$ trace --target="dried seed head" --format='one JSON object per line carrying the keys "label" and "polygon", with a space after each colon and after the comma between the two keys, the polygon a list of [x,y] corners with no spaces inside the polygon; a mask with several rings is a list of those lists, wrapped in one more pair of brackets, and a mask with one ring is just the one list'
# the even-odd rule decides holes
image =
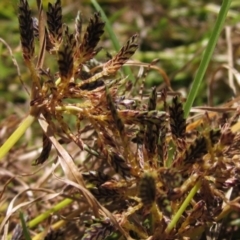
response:
{"label": "dried seed head", "polygon": [[42,141],[43,143],[43,148],[39,157],[36,159],[34,164],[32,165],[36,165],[43,164],[48,158],[51,150],[52,144],[52,143],[47,136],[43,133]]}
{"label": "dried seed head", "polygon": [[82,91],[83,90],[91,91],[99,87],[104,86],[104,81],[102,79],[98,79],[98,80],[91,82],[82,82],[81,86],[79,87]]}
{"label": "dried seed head", "polygon": [[121,136],[125,135],[124,134],[124,125],[121,119],[118,114],[117,110],[112,100],[112,98],[110,94],[108,89],[106,88],[105,87],[106,93],[106,97],[107,103],[110,109],[110,110],[114,123],[118,130]]}
{"label": "dried seed head", "polygon": [[[100,38],[104,31],[103,29],[105,24],[101,19],[100,15],[99,13],[95,13],[93,17],[92,19],[91,17],[89,24],[83,37],[83,40],[80,46],[79,51],[77,51],[76,56],[76,58],[79,63],[79,64],[83,63],[92,58],[97,53],[95,50],[96,47],[100,39]],[[80,23],[78,23],[78,27],[79,27],[80,27]],[[79,31],[81,30],[78,28],[78,32]]]}
{"label": "dried seed head", "polygon": [[83,235],[82,240],[94,240],[98,239],[98,240],[102,239],[106,239],[114,230],[114,228],[108,219],[104,221],[100,221],[91,225],[85,232],[84,237]]}
{"label": "dried seed head", "polygon": [[161,128],[159,136],[157,149],[158,157],[158,165],[160,166],[164,166],[164,162],[168,157],[168,149],[166,140],[167,126],[165,125],[164,124]]}
{"label": "dried seed head", "polygon": [[129,59],[135,52],[137,50],[138,44],[137,45],[138,35],[136,34],[132,36],[128,41],[120,50],[117,55],[110,60],[106,63],[105,63],[103,67],[104,71],[108,74],[113,74],[117,72],[122,66],[125,62],[129,60]]}
{"label": "dried seed head", "polygon": [[[144,138],[144,145],[149,155],[154,155],[156,151],[158,139],[159,137],[160,129],[157,125],[153,124],[147,124],[147,125]],[[152,164],[151,161],[150,164]]]}
{"label": "dried seed head", "polygon": [[48,5],[47,18],[47,22],[49,34],[49,37],[51,42],[54,46],[59,45],[62,39],[62,13],[61,0],[57,0],[55,4],[53,6],[50,2]]}
{"label": "dried seed head", "polygon": [[96,185],[96,186],[100,186],[101,185],[107,181],[109,181],[111,178],[107,175],[102,172],[98,171],[99,172],[91,171],[87,173],[84,173],[82,174],[85,180]]}
{"label": "dried seed head", "polygon": [[48,231],[48,233],[44,238],[44,240],[55,240],[62,239],[63,235],[63,232],[59,230],[54,231],[52,230],[51,229],[49,233]]}
{"label": "dried seed head", "polygon": [[70,79],[73,75],[73,35],[68,33],[68,29],[66,26],[66,29],[62,43],[58,52],[58,58],[59,72],[63,82],[64,81],[63,79],[67,79],[69,81]]}
{"label": "dried seed head", "polygon": [[130,176],[130,172],[131,168],[126,162],[122,156],[113,151],[109,151],[109,158],[111,166],[113,167],[116,172],[120,174],[123,178]]}
{"label": "dried seed head", "polygon": [[155,110],[156,108],[157,100],[157,96],[156,87],[155,87],[151,89],[153,90],[152,91],[151,94],[149,98],[148,105],[148,111]]}
{"label": "dried seed head", "polygon": [[25,61],[29,61],[33,58],[34,54],[34,48],[35,50],[34,41],[34,32],[33,21],[27,0],[20,0],[19,9],[19,13],[18,17],[21,42],[23,54]]}
{"label": "dried seed head", "polygon": [[172,101],[172,105],[169,107],[170,123],[172,135],[177,139],[178,138],[184,138],[186,130],[186,120],[184,117],[183,105],[182,104],[179,100],[178,96],[175,96]]}
{"label": "dried seed head", "polygon": [[140,182],[139,187],[139,197],[140,197],[143,204],[146,205],[151,205],[155,201],[156,193],[156,185],[154,176],[152,174],[148,173],[145,172]]}
{"label": "dried seed head", "polygon": [[105,203],[109,202],[116,201],[121,197],[119,192],[113,189],[110,189],[100,186],[92,188],[89,189],[92,194],[100,201],[104,202]]}
{"label": "dried seed head", "polygon": [[194,163],[202,157],[207,153],[207,141],[205,137],[201,136],[194,141],[186,151],[184,155],[183,163],[184,162],[186,164],[190,163]]}

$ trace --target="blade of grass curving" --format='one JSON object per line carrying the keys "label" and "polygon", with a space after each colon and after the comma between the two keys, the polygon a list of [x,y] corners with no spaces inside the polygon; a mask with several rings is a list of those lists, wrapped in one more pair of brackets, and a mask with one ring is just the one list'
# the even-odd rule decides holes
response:
{"label": "blade of grass curving", "polygon": [[167,227],[165,231],[168,235],[174,227],[175,227],[178,221],[189,204],[194,196],[200,188],[201,184],[201,181],[198,181],[195,185],[191,190],[190,192],[175,215],[172,219],[168,226]]}
{"label": "blade of grass curving", "polygon": [[19,126],[6,141],[0,148],[0,161],[9,151],[20,138],[26,131],[33,122],[35,118],[35,117],[29,114],[21,123]]}
{"label": "blade of grass curving", "polygon": [[19,215],[20,218],[23,231],[23,235],[25,240],[31,240],[30,234],[28,228],[26,224],[26,221],[25,220],[22,212],[20,212]]}
{"label": "blade of grass curving", "polygon": [[191,108],[198,92],[200,86],[205,73],[213,53],[216,44],[219,36],[222,29],[229,9],[231,4],[232,0],[223,0],[222,5],[220,10],[214,27],[208,43],[206,48],[204,52],[198,69],[190,91],[186,102],[184,106],[184,110],[185,116],[186,118],[188,116]]}
{"label": "blade of grass curving", "polygon": [[[105,22],[106,29],[109,35],[116,52],[118,52],[119,51],[121,47],[114,32],[108,19],[105,13],[101,7],[96,0],[91,0],[92,3],[96,10],[99,11],[102,17],[102,18]],[[126,76],[127,75],[128,75],[130,80],[133,81],[134,81],[134,77],[130,68],[125,66],[123,70]]]}

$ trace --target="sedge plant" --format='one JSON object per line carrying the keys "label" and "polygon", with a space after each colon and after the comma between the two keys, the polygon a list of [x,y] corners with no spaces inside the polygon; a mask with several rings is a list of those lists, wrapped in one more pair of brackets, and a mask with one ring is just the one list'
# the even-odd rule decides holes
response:
{"label": "sedge plant", "polygon": [[[239,154],[238,145],[240,135],[232,129],[236,115],[227,120],[225,124],[221,124],[221,117],[202,117],[201,124],[195,122],[188,124],[187,118],[209,62],[219,35],[224,23],[231,1],[224,1],[195,79],[185,106],[179,95],[168,88],[158,92],[156,87],[144,92],[140,84],[133,84],[131,80],[132,72],[127,69],[130,79],[121,72],[121,67],[126,64],[131,65],[128,61],[138,48],[138,35],[134,35],[121,47],[115,55],[105,62],[99,62],[94,58],[100,50],[97,46],[104,31],[105,23],[98,12],[92,16],[85,31],[82,28],[82,15],[79,11],[75,21],[75,29],[72,30],[62,22],[62,10],[61,1],[57,0],[54,4],[49,3],[45,18],[41,4],[39,4],[39,19],[33,18],[27,0],[19,0],[19,26],[23,57],[26,65],[30,72],[32,84],[29,114],[0,149],[0,157],[2,161],[9,151],[34,121],[38,121],[43,132],[42,137],[43,148],[38,158],[32,163],[37,166],[48,163],[53,148],[63,174],[61,177],[51,176],[63,184],[64,194],[55,194],[55,199],[60,195],[65,197],[52,207],[28,222],[22,221],[24,231],[19,230],[12,233],[16,240],[15,234],[29,236],[29,229],[35,228],[60,211],[68,208],[75,203],[74,211],[66,216],[67,221],[59,220],[49,226],[45,222],[46,230],[39,232],[32,239],[50,239],[65,233],[62,228],[75,223],[76,216],[82,224],[70,234],[83,240],[96,239],[199,239],[204,235],[208,235],[215,221],[221,221],[226,212],[230,212],[237,199],[229,201],[223,193],[236,185],[239,180],[236,174],[240,169],[234,155]],[[84,162],[78,163],[66,146],[72,143],[85,158]],[[54,73],[43,64],[46,57],[54,57],[59,69]],[[0,231],[7,231],[10,214],[2,222]],[[39,42],[39,53],[36,61],[35,42]],[[96,1],[92,1],[98,11],[103,12]],[[174,97],[167,101],[169,90]],[[75,124],[69,125],[69,119]],[[228,205],[222,204],[228,201]]]}

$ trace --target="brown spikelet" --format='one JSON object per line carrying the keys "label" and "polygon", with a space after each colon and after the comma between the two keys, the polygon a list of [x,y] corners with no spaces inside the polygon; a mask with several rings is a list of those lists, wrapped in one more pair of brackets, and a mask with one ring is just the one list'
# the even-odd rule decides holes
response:
{"label": "brown spikelet", "polygon": [[42,141],[43,143],[43,148],[40,155],[35,161],[34,165],[36,165],[43,164],[48,158],[51,150],[52,144],[52,143],[47,136],[43,133]]}
{"label": "brown spikelet", "polygon": [[124,136],[124,125],[121,119],[118,114],[117,110],[113,102],[110,94],[108,89],[106,88],[105,87],[106,93],[106,97],[107,103],[109,107],[114,123],[117,129],[122,137]]}
{"label": "brown spikelet", "polygon": [[130,57],[134,54],[138,47],[137,41],[138,39],[138,35],[136,34],[132,36],[128,41],[120,50],[117,55],[110,60],[106,63],[105,63],[103,67],[105,73],[106,72],[108,74],[113,74],[120,69],[122,65],[128,61]]}
{"label": "brown spikelet", "polygon": [[153,87],[152,90],[150,97],[149,95],[148,107],[148,111],[154,110],[156,109],[157,97],[156,87]]}
{"label": "brown spikelet", "polygon": [[78,87],[82,90],[84,90],[91,91],[99,87],[102,87],[104,85],[104,81],[102,79],[98,79],[98,80],[91,82],[85,81],[87,82],[81,82],[81,85]]}
{"label": "brown spikelet", "polygon": [[183,162],[186,164],[190,163],[194,163],[195,162],[204,156],[207,152],[207,141],[205,137],[201,136],[194,141],[186,151],[184,154]]}
{"label": "brown spikelet", "polygon": [[82,240],[94,240],[107,239],[108,236],[114,231],[114,227],[113,226],[109,220],[103,220],[105,221],[100,221],[96,223],[94,223],[86,230],[84,235],[82,238]]}
{"label": "brown spikelet", "polygon": [[82,174],[84,178],[85,181],[86,179],[86,181],[96,185],[96,186],[100,186],[101,185],[107,181],[109,181],[111,178],[107,175],[102,172],[98,171],[99,172],[93,171],[89,171],[91,172],[85,173]]}
{"label": "brown spikelet", "polygon": [[121,118],[125,124],[144,124],[142,125],[149,124],[155,124],[161,127],[166,124],[167,116],[166,112],[161,112],[156,110],[150,111],[144,111],[126,110],[120,110],[122,111],[118,111],[118,113]]}
{"label": "brown spikelet", "polygon": [[92,194],[100,201],[102,201],[106,203],[107,202],[111,202],[111,201],[119,199],[121,197],[118,191],[114,190],[115,189],[110,189],[100,186],[92,188],[89,189]]}
{"label": "brown spikelet", "polygon": [[177,96],[173,98],[171,107],[170,105],[169,107],[170,123],[171,130],[173,137],[178,138],[184,138],[186,130],[186,120],[184,117],[183,105],[182,104],[179,100],[178,96]]}
{"label": "brown spikelet", "polygon": [[62,79],[66,79],[69,81],[73,74],[73,45],[73,35],[68,33],[68,29],[67,27],[65,33],[62,43],[58,52],[58,60],[59,72]]}
{"label": "brown spikelet", "polygon": [[163,125],[160,130],[160,132],[159,136],[157,149],[158,157],[158,165],[160,166],[164,166],[164,161],[167,159],[168,155],[167,143],[166,142],[167,126],[165,125]]}
{"label": "brown spikelet", "polygon": [[57,231],[50,230],[46,236],[45,235],[44,240],[58,240],[62,239],[63,235],[62,231],[60,230],[55,230]]}
{"label": "brown spikelet", "polygon": [[139,197],[140,197],[143,204],[146,205],[151,205],[155,201],[156,195],[156,186],[155,179],[152,174],[148,173],[144,173],[144,174],[140,182],[139,187]]}
{"label": "brown spikelet", "polygon": [[19,23],[20,36],[23,54],[25,61],[29,61],[33,58],[34,54],[34,48],[35,50],[34,43],[34,30],[33,21],[27,0],[20,0],[19,9],[19,13],[18,17]]}
{"label": "brown spikelet", "polygon": [[126,177],[130,176],[130,172],[131,168],[126,162],[124,158],[119,154],[115,153],[117,152],[111,151],[109,149],[109,161],[111,165],[117,173],[119,173],[122,177],[126,178]]}
{"label": "brown spikelet", "polygon": [[78,11],[77,16],[75,20],[75,38],[77,42],[77,45],[79,45],[81,40],[82,28],[82,19],[80,11]]}
{"label": "brown spikelet", "polygon": [[57,0],[54,5],[50,3],[48,5],[47,18],[47,22],[49,34],[49,37],[51,42],[55,47],[55,45],[59,45],[62,39],[62,13],[61,0]]}
{"label": "brown spikelet", "polygon": [[95,49],[100,39],[100,38],[104,31],[103,29],[105,24],[101,19],[100,15],[99,13],[95,13],[93,17],[91,18],[85,33],[83,37],[83,40],[81,44],[78,52],[76,57],[78,62],[80,64],[92,58],[97,52]]}
{"label": "brown spikelet", "polygon": [[[154,156],[156,152],[157,144],[159,136],[159,130],[160,130],[158,126],[154,124],[153,125],[149,124],[148,124],[146,128],[144,140],[144,144],[146,149],[148,153],[149,159],[150,157],[149,161]],[[152,165],[151,161],[150,164]]]}
{"label": "brown spikelet", "polygon": [[[155,153],[156,148],[159,135],[159,126],[155,124],[147,124],[145,133],[144,142],[145,147],[148,153],[150,159],[149,159],[150,161],[152,157]],[[148,111],[155,110],[156,106],[156,102],[157,98],[156,88],[153,88],[152,92],[149,98],[148,107]],[[151,162],[150,163],[151,165]]]}

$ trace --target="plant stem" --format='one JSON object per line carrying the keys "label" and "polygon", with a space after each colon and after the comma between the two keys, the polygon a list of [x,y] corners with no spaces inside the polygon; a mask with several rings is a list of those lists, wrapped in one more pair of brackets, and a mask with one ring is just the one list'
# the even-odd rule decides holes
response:
{"label": "plant stem", "polygon": [[20,212],[19,215],[21,222],[23,231],[24,239],[27,240],[31,240],[30,234],[26,224],[26,222],[24,218],[24,216],[22,212]]}
{"label": "plant stem", "polygon": [[0,148],[0,161],[9,151],[20,138],[25,132],[33,122],[35,119],[36,118],[29,114],[20,124],[18,127],[6,141]]}
{"label": "plant stem", "polygon": [[200,188],[201,184],[201,183],[200,179],[191,190],[188,195],[187,197],[182,204],[175,215],[172,220],[167,227],[165,231],[168,235],[175,226],[185,210],[194,196]]}
{"label": "plant stem", "polygon": [[28,225],[29,228],[32,228],[36,226],[40,223],[46,219],[52,214],[59,211],[63,208],[67,206],[73,202],[73,200],[68,198],[65,199],[56,205],[52,208],[41,214],[34,219],[29,222]]}
{"label": "plant stem", "polygon": [[189,114],[191,108],[198,92],[200,86],[205,73],[208,66],[214,50],[216,44],[219,36],[224,24],[227,14],[228,11],[230,7],[231,3],[232,0],[223,0],[222,5],[220,10],[214,27],[208,43],[206,48],[203,54],[202,59],[193,82],[191,90],[189,94],[186,102],[184,108],[185,117],[187,117]]}

